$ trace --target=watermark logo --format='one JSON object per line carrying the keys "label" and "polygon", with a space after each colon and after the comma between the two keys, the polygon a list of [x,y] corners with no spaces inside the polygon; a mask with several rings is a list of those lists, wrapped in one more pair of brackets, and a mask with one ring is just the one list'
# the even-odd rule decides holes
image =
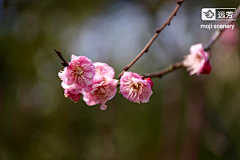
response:
{"label": "watermark logo", "polygon": [[235,21],[237,16],[235,15],[234,17],[234,11],[237,9],[235,8],[202,8],[201,11],[201,19],[204,21]]}
{"label": "watermark logo", "polygon": [[214,13],[210,10],[206,11],[208,12],[202,12],[204,13],[206,18],[208,19],[213,17],[214,15]]}
{"label": "watermark logo", "polygon": [[215,16],[216,14],[216,10],[211,8],[202,8],[201,13],[201,19],[204,21],[216,20],[216,16]]}

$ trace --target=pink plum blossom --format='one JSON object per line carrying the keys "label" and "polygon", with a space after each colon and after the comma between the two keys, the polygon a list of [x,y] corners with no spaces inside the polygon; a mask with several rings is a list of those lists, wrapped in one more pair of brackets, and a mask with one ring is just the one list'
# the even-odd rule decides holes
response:
{"label": "pink plum blossom", "polygon": [[201,43],[198,44],[192,45],[190,48],[190,54],[186,56],[183,62],[183,66],[188,68],[187,69],[189,72],[190,70],[190,75],[191,75],[198,74],[196,75],[205,74],[209,74],[211,70],[211,66],[209,62],[208,53],[206,51],[205,52]]}
{"label": "pink plum blossom", "polygon": [[120,91],[125,98],[131,101],[139,103],[141,102],[144,103],[148,102],[151,95],[152,95],[151,84],[147,82],[150,80],[143,80],[141,76],[139,74],[130,72],[124,72],[120,80]]}
{"label": "pink plum blossom", "polygon": [[85,92],[84,95],[83,99],[86,103],[86,104],[90,106],[95,105],[99,103],[101,103],[100,109],[102,110],[106,110],[107,108],[106,102],[114,97],[117,91],[117,88],[118,80],[117,80],[110,78],[105,78],[99,75],[95,75],[92,85],[88,87],[91,87],[91,91],[89,92]]}
{"label": "pink plum blossom", "polygon": [[75,84],[79,86],[77,87],[84,89],[86,86],[91,85],[93,78],[95,74],[95,68],[91,60],[84,56],[78,56],[72,55],[71,57],[71,61],[68,66],[69,67],[65,67],[63,71],[59,72],[59,76],[62,81],[67,85],[70,85]]}
{"label": "pink plum blossom", "polygon": [[106,110],[107,108],[106,102],[114,97],[117,91],[117,88],[118,80],[113,79],[115,73],[113,69],[105,63],[96,62],[95,64],[94,62],[96,73],[93,80],[92,84],[86,87],[85,91],[83,95],[84,95],[83,99],[86,103],[86,104],[90,106],[95,105],[100,103],[101,104],[100,109],[102,110]]}

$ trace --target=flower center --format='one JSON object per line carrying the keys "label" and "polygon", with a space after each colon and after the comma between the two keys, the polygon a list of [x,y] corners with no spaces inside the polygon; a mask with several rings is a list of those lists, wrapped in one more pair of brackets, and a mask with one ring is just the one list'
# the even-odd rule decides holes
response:
{"label": "flower center", "polygon": [[82,76],[83,72],[84,72],[82,68],[77,65],[73,70],[73,71],[75,75],[75,76],[80,77]]}
{"label": "flower center", "polygon": [[134,83],[133,82],[132,87],[134,90],[138,90],[140,86],[138,83]]}
{"label": "flower center", "polygon": [[202,58],[198,53],[196,56],[196,62],[200,62]]}
{"label": "flower center", "polygon": [[100,86],[102,87],[98,87],[100,88],[97,90],[98,95],[104,95],[108,92],[107,91],[104,87]]}
{"label": "flower center", "polygon": [[102,86],[99,86],[97,90],[96,89],[95,93],[98,97],[98,100],[99,98],[102,102],[106,101],[109,95],[109,87],[105,86],[106,87]]}

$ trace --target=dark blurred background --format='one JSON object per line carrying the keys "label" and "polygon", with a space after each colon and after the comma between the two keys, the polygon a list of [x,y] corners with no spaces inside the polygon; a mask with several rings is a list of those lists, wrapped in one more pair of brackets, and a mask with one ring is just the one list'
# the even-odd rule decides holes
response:
{"label": "dark blurred background", "polygon": [[[98,61],[107,63],[115,69],[116,77],[121,71],[141,50],[153,35],[155,30],[164,23],[176,5],[176,1],[158,0],[49,0],[0,0],[0,160],[128,160],[240,160],[240,68],[239,57],[240,53],[239,40],[239,17],[234,32],[228,31],[222,37],[212,48],[212,70],[211,75],[191,76],[183,68],[160,79],[154,78],[153,94],[150,99],[149,103],[139,105],[126,100],[119,92],[113,100],[107,102],[108,107],[107,111],[101,111],[98,106],[88,107],[82,99],[77,104],[64,97],[58,72],[63,69],[60,59],[52,49],[55,48],[63,53],[66,60],[70,61],[71,54],[88,56],[94,62]],[[200,12],[202,7],[227,7],[236,8],[239,4],[239,0],[212,0],[206,1],[198,0],[184,2],[170,26],[165,28],[146,54],[129,70],[138,73],[147,73],[157,71],[173,63],[181,60],[188,52],[191,45],[199,42],[206,43],[215,30],[200,29],[200,25],[210,23],[201,21]]]}

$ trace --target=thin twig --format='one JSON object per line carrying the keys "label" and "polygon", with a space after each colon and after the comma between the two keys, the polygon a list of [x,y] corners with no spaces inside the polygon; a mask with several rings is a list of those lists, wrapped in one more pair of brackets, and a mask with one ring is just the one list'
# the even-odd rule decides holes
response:
{"label": "thin twig", "polygon": [[178,62],[171,65],[157,72],[152,73],[144,74],[141,76],[148,77],[158,77],[160,78],[165,75],[171,72],[183,67],[183,65],[182,61],[180,62]]}
{"label": "thin twig", "polygon": [[119,74],[118,78],[120,79],[124,72],[128,70],[143,54],[148,51],[149,48],[154,41],[158,36],[161,31],[168,25],[170,25],[170,23],[174,16],[176,16],[177,12],[179,9],[181,5],[184,1],[185,0],[180,0],[178,1],[177,2],[177,6],[176,6],[171,14],[167,20],[161,27],[157,29],[155,34],[154,35],[143,49],[132,62],[131,62],[125,67],[123,69],[122,73]]}
{"label": "thin twig", "polygon": [[[215,31],[213,35],[210,39],[206,45],[204,45],[204,49],[205,51],[209,51],[211,47],[216,41],[220,36],[226,28],[221,28],[223,29],[219,29]],[[233,19],[236,19],[239,14],[240,16],[240,5],[239,5],[236,10],[233,14]],[[223,24],[226,25],[227,25],[233,22],[234,21],[229,21],[225,23]]]}
{"label": "thin twig", "polygon": [[60,63],[65,67],[69,66],[68,65],[68,62],[64,59],[60,51],[57,51],[55,48],[54,50],[58,55],[63,62]]}

